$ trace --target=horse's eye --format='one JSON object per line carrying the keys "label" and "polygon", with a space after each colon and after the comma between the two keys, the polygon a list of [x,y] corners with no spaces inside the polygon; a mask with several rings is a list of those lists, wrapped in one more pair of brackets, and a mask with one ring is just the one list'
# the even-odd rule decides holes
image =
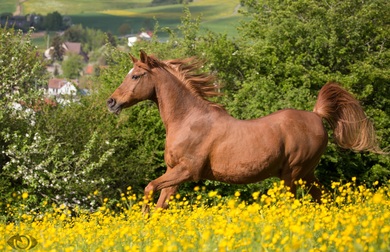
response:
{"label": "horse's eye", "polygon": [[132,75],[132,79],[135,80],[136,80],[145,75],[147,73],[142,73],[144,74],[136,75]]}

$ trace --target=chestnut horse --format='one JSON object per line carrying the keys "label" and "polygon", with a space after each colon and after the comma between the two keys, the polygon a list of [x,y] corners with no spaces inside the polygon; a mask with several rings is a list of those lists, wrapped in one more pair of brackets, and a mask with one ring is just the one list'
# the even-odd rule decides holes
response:
{"label": "chestnut horse", "polygon": [[166,173],[148,184],[144,191],[146,199],[150,199],[151,192],[162,190],[156,208],[166,208],[171,195],[175,194],[179,185],[184,182],[206,179],[239,184],[254,183],[269,177],[280,177],[294,194],[296,187],[295,181],[301,179],[312,185],[309,192],[316,201],[320,201],[322,191],[314,174],[314,170],[327,146],[328,136],[323,124],[323,119],[327,120],[334,132],[334,139],[340,147],[357,151],[367,150],[377,152],[379,148],[375,140],[374,128],[356,99],[336,83],[327,83],[320,91],[313,112],[290,109],[281,110],[261,118],[250,120],[239,120],[232,117],[220,106],[205,98],[216,94],[212,76],[198,73],[200,64],[192,59],[161,61],[141,51],[139,60],[132,56],[133,66],[122,83],[107,101],[109,110],[117,114],[123,109],[146,99],[154,101],[157,105],[166,130],[165,160],[167,167]]}

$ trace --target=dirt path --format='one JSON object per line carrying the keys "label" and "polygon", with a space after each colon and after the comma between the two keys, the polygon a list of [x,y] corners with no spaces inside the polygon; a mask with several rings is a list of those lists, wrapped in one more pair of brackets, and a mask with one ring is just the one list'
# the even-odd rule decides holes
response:
{"label": "dirt path", "polygon": [[16,10],[13,14],[13,16],[19,16],[23,14],[23,10],[22,3],[28,1],[26,0],[19,0],[17,5]]}
{"label": "dirt path", "polygon": [[233,14],[234,15],[238,14],[238,10],[241,8],[241,4],[238,4],[235,8]]}

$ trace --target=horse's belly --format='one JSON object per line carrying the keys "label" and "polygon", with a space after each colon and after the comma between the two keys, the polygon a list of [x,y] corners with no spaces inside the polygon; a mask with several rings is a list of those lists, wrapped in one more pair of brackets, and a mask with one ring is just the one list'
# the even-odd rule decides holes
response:
{"label": "horse's belly", "polygon": [[222,181],[223,182],[241,184],[252,183],[260,181],[270,177],[279,176],[281,171],[282,163],[286,161],[278,155],[278,159],[274,154],[266,155],[261,155],[261,154],[249,156],[244,154],[239,155],[228,155],[222,160],[213,160],[210,164],[209,173],[207,179]]}
{"label": "horse's belly", "polygon": [[217,142],[209,157],[209,179],[212,179],[229,183],[250,183],[257,182],[266,178],[274,176],[279,176],[282,165],[286,160],[283,148],[283,142],[279,136],[279,132],[267,126],[261,128],[261,132],[259,132],[259,128],[257,124],[251,122],[250,127],[242,125],[238,128],[234,128],[227,138]]}
{"label": "horse's belly", "polygon": [[237,184],[245,184],[258,182],[270,177],[275,177],[280,176],[280,172],[279,169],[268,169],[252,171],[247,170],[245,171],[240,171],[240,169],[238,169],[234,172],[227,172],[227,170],[223,171],[219,170],[213,170],[212,168],[212,172],[211,176],[206,178],[207,179],[219,181],[228,183]]}

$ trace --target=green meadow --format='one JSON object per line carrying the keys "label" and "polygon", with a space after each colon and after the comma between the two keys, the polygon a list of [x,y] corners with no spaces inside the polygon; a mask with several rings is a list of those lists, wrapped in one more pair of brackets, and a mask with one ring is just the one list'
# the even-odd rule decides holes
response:
{"label": "green meadow", "polygon": [[1,1],[0,2],[0,13],[13,13],[16,9],[16,1],[14,0],[3,0]]}
{"label": "green meadow", "polygon": [[[153,30],[156,22],[162,27],[167,27],[174,29],[180,24],[184,6],[180,4],[172,5],[151,6],[150,1],[132,0],[116,0],[110,1],[88,0],[28,0],[22,2],[22,14],[37,13],[45,15],[52,12],[57,11],[63,15],[67,15],[71,17],[74,24],[81,24],[85,27],[100,29],[104,31],[109,31],[119,36],[119,28],[125,24],[131,28],[131,33],[137,33],[142,30]],[[197,0],[187,5],[193,17],[194,18],[201,16],[201,30],[209,30],[220,33],[225,33],[231,36],[236,36],[236,27],[242,17],[237,11],[239,2],[238,0]],[[3,0],[0,4],[1,12],[11,12],[15,11],[17,2],[16,0]]]}

